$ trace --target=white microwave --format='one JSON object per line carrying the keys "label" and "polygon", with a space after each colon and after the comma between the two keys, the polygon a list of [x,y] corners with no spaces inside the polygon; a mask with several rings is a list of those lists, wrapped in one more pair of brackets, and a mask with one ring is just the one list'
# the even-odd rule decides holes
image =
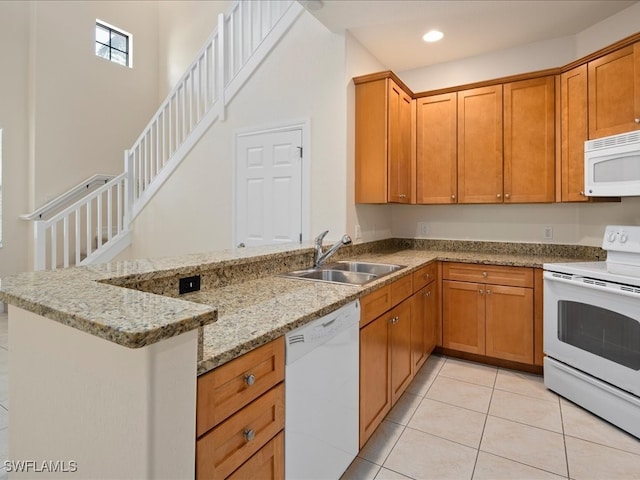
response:
{"label": "white microwave", "polygon": [[605,137],[585,142],[585,195],[590,196],[640,196],[640,130],[632,132]]}

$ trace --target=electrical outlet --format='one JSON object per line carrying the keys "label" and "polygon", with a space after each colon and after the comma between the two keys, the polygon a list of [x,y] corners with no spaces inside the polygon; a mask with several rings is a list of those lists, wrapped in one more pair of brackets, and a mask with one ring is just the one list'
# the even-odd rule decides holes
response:
{"label": "electrical outlet", "polygon": [[362,234],[360,225],[355,225],[355,235],[354,233],[355,239],[360,239],[362,238]]}
{"label": "electrical outlet", "polygon": [[553,238],[553,228],[550,226],[545,226],[544,231],[544,239],[547,240],[552,240]]}
{"label": "electrical outlet", "polygon": [[194,276],[181,278],[179,281],[179,294],[183,294],[200,290],[201,277],[199,274]]}
{"label": "electrical outlet", "polygon": [[418,222],[419,235],[425,237],[428,236],[429,231],[428,224],[427,222]]}

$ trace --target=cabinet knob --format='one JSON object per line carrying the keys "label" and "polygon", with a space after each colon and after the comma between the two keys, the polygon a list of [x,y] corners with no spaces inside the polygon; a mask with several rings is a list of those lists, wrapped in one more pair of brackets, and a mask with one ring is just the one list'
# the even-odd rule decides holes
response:
{"label": "cabinet knob", "polygon": [[640,124],[640,118],[635,118],[634,121],[636,124]]}
{"label": "cabinet knob", "polygon": [[423,277],[425,280],[429,279],[430,276],[429,273],[425,273],[423,276]]}
{"label": "cabinet knob", "polygon": [[456,195],[454,194],[452,194],[451,197],[452,200],[455,200],[456,199]]}
{"label": "cabinet knob", "polygon": [[491,294],[491,290],[489,289],[487,289],[486,292],[487,295],[490,295]]}
{"label": "cabinet knob", "polygon": [[502,194],[498,193],[496,196],[497,198],[501,198],[502,196]]}
{"label": "cabinet knob", "polygon": [[396,316],[392,318],[391,321],[392,324],[397,324],[399,320],[399,318],[400,317]]}
{"label": "cabinet knob", "polygon": [[254,429],[245,429],[243,432],[243,436],[245,440],[245,441],[249,442],[253,440],[254,440],[256,434]]}
{"label": "cabinet knob", "polygon": [[584,191],[581,191],[580,194],[581,196],[585,196],[585,195]]}
{"label": "cabinet knob", "polygon": [[256,379],[255,375],[251,374],[247,374],[245,375],[244,376],[244,382],[247,386],[251,386],[255,383]]}
{"label": "cabinet knob", "polygon": [[485,271],[484,272],[483,270],[482,275],[485,279],[488,275],[489,274]]}
{"label": "cabinet knob", "polygon": [[401,194],[400,193],[399,198],[405,199],[403,198],[406,198],[406,194]]}
{"label": "cabinet knob", "polygon": [[505,199],[509,199],[510,198],[510,194],[508,193],[505,194]]}
{"label": "cabinet knob", "polygon": [[428,291],[426,292],[425,292],[424,296],[426,297],[430,297],[431,293],[432,292]]}
{"label": "cabinet knob", "polygon": [[483,289],[479,289],[479,291],[478,291],[481,296],[484,292]]}

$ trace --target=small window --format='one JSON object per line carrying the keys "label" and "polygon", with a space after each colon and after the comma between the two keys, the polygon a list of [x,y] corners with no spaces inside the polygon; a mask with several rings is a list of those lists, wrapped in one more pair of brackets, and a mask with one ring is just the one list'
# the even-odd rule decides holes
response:
{"label": "small window", "polygon": [[95,31],[95,51],[97,56],[104,58],[124,66],[132,67],[131,56],[131,46],[132,40],[131,35],[104,22],[97,20]]}

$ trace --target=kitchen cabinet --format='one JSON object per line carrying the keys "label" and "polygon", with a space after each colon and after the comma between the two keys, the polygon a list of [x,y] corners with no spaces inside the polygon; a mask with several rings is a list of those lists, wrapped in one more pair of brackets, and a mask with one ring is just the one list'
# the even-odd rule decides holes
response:
{"label": "kitchen cabinet", "polygon": [[588,63],[588,87],[589,139],[618,134],[640,129],[640,42],[633,44],[607,54]]}
{"label": "kitchen cabinet", "polygon": [[543,314],[544,310],[543,283],[543,268],[535,268],[534,271],[534,364],[538,366],[543,366],[544,353],[543,346]]}
{"label": "kitchen cabinet", "polygon": [[443,267],[443,347],[464,352],[533,365],[534,332],[533,269],[520,267],[481,266],[469,264],[445,263]]}
{"label": "kitchen cabinet", "polygon": [[559,201],[566,202],[583,202],[589,200],[584,191],[584,142],[588,140],[588,90],[587,65],[585,64],[561,74],[561,159],[560,178],[556,179],[561,184]]}
{"label": "kitchen cabinet", "polygon": [[284,336],[242,356],[198,378],[197,387],[196,426],[196,478],[203,479],[246,478],[243,472],[262,472],[260,478],[269,478],[268,471],[276,478],[283,478],[284,456],[281,433],[284,427]]}
{"label": "kitchen cabinet", "polygon": [[411,336],[412,364],[414,374],[419,370],[436,346],[439,318],[439,301],[437,276],[438,266],[436,261],[414,272],[413,277],[414,293],[412,297],[411,324]]}
{"label": "kitchen cabinet", "polygon": [[457,151],[458,199],[460,203],[502,203],[503,189],[503,117],[502,84],[460,91],[457,95],[458,102],[457,129]]}
{"label": "kitchen cabinet", "polygon": [[504,118],[504,164],[503,197],[504,203],[533,203],[554,202],[555,195],[555,75],[536,78],[503,84]]}
{"label": "kitchen cabinet", "polygon": [[445,94],[423,97],[416,99],[416,127],[417,131],[416,160],[416,204],[444,204],[457,203],[457,94],[454,92]]}
{"label": "kitchen cabinet", "polygon": [[412,153],[413,105],[410,91],[389,75],[383,74],[356,78],[356,129],[355,133],[356,167],[356,178],[355,193],[356,203],[411,203],[413,189],[413,160]]}
{"label": "kitchen cabinet", "polygon": [[362,447],[404,391],[413,378],[411,331],[412,324],[411,313],[412,276],[408,275],[391,284],[369,294],[361,299],[362,309],[360,327],[360,447]]}

